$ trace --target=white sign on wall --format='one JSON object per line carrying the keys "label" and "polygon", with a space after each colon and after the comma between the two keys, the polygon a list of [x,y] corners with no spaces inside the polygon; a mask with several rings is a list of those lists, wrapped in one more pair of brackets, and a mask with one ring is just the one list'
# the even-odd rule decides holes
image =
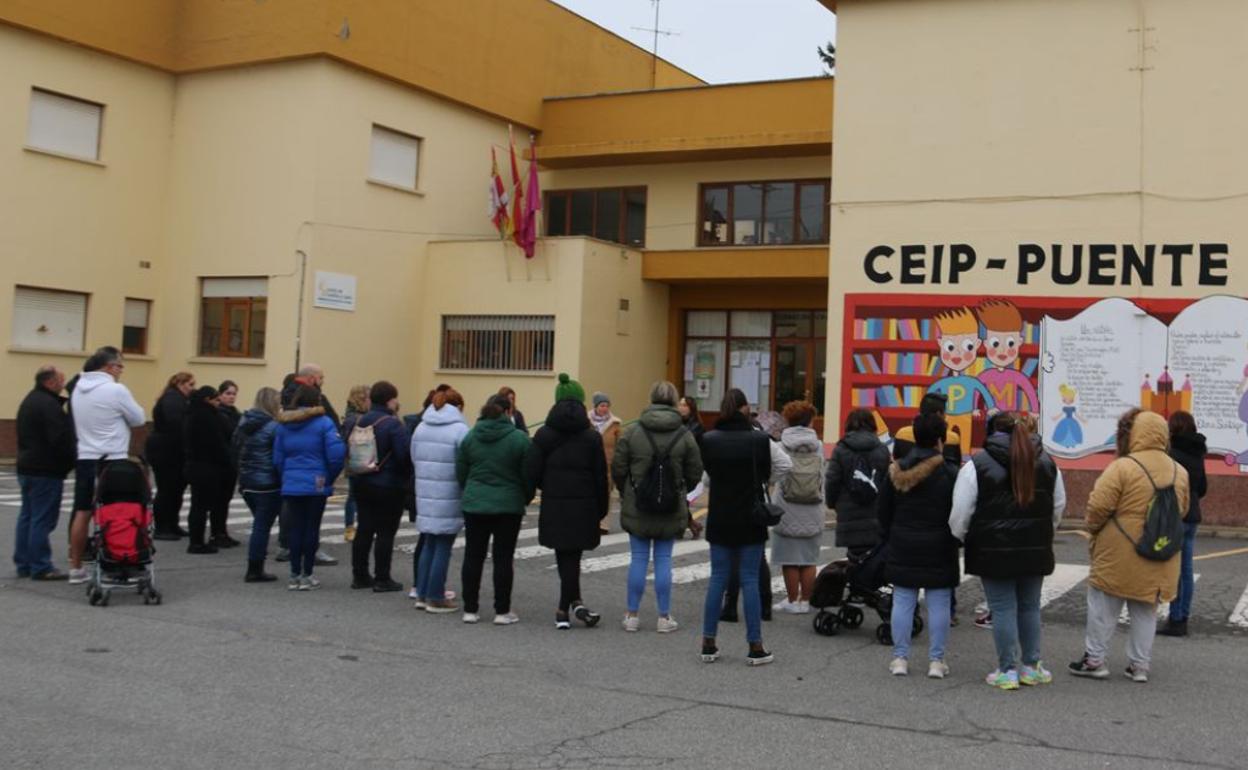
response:
{"label": "white sign on wall", "polygon": [[315,272],[315,282],[314,307],[346,311],[355,311],[357,276],[319,271]]}

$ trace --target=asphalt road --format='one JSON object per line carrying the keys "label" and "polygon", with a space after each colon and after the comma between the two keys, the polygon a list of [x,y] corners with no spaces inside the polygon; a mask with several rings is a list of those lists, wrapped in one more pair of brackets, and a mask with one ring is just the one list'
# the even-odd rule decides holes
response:
{"label": "asphalt road", "polygon": [[[779,616],[763,629],[777,662],[757,669],[744,665],[744,627],[721,626],[722,660],[706,666],[697,657],[706,554],[702,544],[682,544],[673,613],[683,626],[672,635],[655,634],[653,595],[642,604],[643,632],[627,635],[618,625],[624,609],[627,545],[619,537],[586,558],[598,569],[583,576],[584,599],[605,615],[601,627],[558,632],[552,624],[558,585],[552,558],[525,534],[512,604],[523,622],[506,628],[491,625],[487,576],[481,625],[415,611],[404,595],[350,591],[345,544],[326,545],[344,564],[317,570],[323,590],[291,594],[283,583],[244,585],[242,549],[195,557],[168,543],[156,557],[164,605],[145,606],[133,596],[115,595],[109,608],[89,607],[81,587],[0,577],[0,766],[16,768],[309,768],[887,767],[1248,767],[1244,711],[1248,664],[1248,628],[1242,627],[1248,564],[1244,541],[1201,539],[1193,636],[1181,640],[1157,638],[1150,684],[1132,684],[1118,673],[1125,664],[1119,636],[1112,661],[1116,676],[1102,682],[1073,679],[1060,670],[1082,651],[1084,540],[1074,533],[1058,537],[1059,572],[1050,584],[1043,649],[1057,679],[1051,686],[1008,693],[986,687],[982,676],[995,665],[991,635],[967,622],[981,591],[973,579],[958,591],[964,622],[950,632],[947,681],[887,676],[888,650],[874,641],[874,616],[860,629],[829,638],[812,633],[809,616]],[[11,554],[16,488],[11,474],[0,474],[0,548]],[[325,535],[340,535],[340,506],[332,506]],[[395,576],[410,581],[410,557],[400,552]],[[54,536],[57,564],[63,566],[64,526]],[[917,640],[911,663],[925,659],[926,633]],[[458,589],[459,548],[452,561],[452,585]],[[242,520],[231,526],[237,537],[249,530]]]}

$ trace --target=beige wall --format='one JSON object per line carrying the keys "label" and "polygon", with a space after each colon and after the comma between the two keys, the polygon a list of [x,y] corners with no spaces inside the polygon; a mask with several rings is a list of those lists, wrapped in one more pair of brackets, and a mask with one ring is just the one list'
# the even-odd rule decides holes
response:
{"label": "beige wall", "polygon": [[[636,415],[647,401],[649,384],[663,375],[667,291],[665,286],[643,283],[640,276],[641,253],[591,239],[559,238],[543,240],[533,260],[526,260],[514,246],[493,240],[430,243],[428,269],[422,284],[421,327],[429,343],[421,348],[419,369],[462,391],[471,415],[504,383],[516,389],[518,406],[532,424],[543,420],[552,402],[557,373],[566,371],[585,386],[587,398],[597,389],[610,393],[616,413],[627,420]],[[441,316],[443,314],[553,314],[555,318],[554,372],[543,373],[489,372],[475,373],[439,370]],[[619,298],[630,299],[628,334],[619,334],[617,311]]]}
{"label": "beige wall", "polygon": [[[29,377],[39,365],[49,361],[71,372],[79,370],[84,354],[19,353],[11,350],[14,285],[24,285],[89,293],[85,349],[120,344],[125,296],[154,300],[152,350],[158,352],[164,341],[160,324],[171,311],[160,289],[163,272],[161,225],[166,203],[166,171],[170,149],[169,127],[173,109],[174,79],[163,73],[0,25],[0,191],[0,360],[7,375],[0,384],[0,415],[10,417],[33,381]],[[105,104],[99,166],[24,150],[32,85]],[[155,397],[163,370],[152,361],[131,357],[124,380],[146,406]],[[140,268],[139,261],[151,261],[151,269]]]}
{"label": "beige wall", "polygon": [[797,158],[748,159],[725,161],[675,163],[652,165],[634,165],[579,169],[563,169],[546,172],[542,178],[543,190],[620,186],[647,186],[646,248],[652,250],[687,249],[695,247],[698,230],[698,184],[706,182],[778,180],[805,178],[828,178],[830,161],[827,156]]}
{"label": "beige wall", "polygon": [[[845,292],[865,292],[1076,297],[1197,297],[1212,293],[1248,294],[1248,272],[1237,268],[1237,258],[1248,243],[1248,156],[1242,150],[1248,107],[1228,85],[1248,78],[1240,33],[1248,23],[1248,6],[1233,0],[1207,0],[1178,4],[1157,0],[842,0],[838,6],[838,99],[834,141],[830,283],[829,436],[840,419],[841,340]],[[1159,257],[1154,286],[1090,285],[1086,274],[1076,285],[1056,285],[1047,270],[1019,281],[1017,245],[1030,244],[1148,244],[1217,242],[1230,244],[1229,281],[1225,286],[1197,286],[1197,260],[1187,259],[1181,286],[1171,283],[1170,261]],[[978,252],[978,266],[957,283],[873,283],[864,271],[864,256],[876,245],[947,244],[968,243]],[[1007,260],[1004,270],[986,269],[989,256]]]}

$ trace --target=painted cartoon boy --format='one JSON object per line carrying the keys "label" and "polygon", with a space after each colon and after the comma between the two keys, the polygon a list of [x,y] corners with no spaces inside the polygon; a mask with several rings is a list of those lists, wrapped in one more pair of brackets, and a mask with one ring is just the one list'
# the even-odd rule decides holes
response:
{"label": "painted cartoon boy", "polygon": [[991,393],[999,410],[1038,413],[1040,409],[1038,396],[1032,380],[1015,367],[1023,342],[1022,331],[1024,323],[1021,314],[1015,305],[1007,300],[990,298],[976,308],[984,341],[985,353],[990,366],[979,375],[979,380]]}
{"label": "painted cartoon boy", "polygon": [[937,314],[934,319],[937,327],[937,339],[942,364],[951,371],[951,375],[939,380],[929,388],[929,392],[944,394],[947,398],[946,419],[950,427],[957,430],[963,439],[962,448],[965,453],[969,449],[972,434],[973,418],[977,395],[987,409],[993,409],[996,405],[994,397],[977,378],[963,374],[975,363],[982,340],[979,335],[979,323],[974,314],[968,307],[963,307]]}

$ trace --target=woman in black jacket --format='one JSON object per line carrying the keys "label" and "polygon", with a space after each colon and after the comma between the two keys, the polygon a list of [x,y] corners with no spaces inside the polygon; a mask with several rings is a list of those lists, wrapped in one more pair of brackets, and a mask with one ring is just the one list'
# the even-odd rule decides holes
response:
{"label": "woman in black jacket", "polygon": [[[214,505],[211,515],[213,539],[220,547],[233,547],[239,545],[239,541],[231,537],[226,528],[230,503],[234,495],[238,480],[237,457],[231,455],[230,462],[223,470],[220,493]],[[227,441],[232,441],[232,437],[239,424],[242,415],[236,406],[238,387],[233,380],[224,380],[218,388],[218,411],[225,424]]]}
{"label": "woman in black jacket", "polygon": [[958,544],[949,530],[949,520],[958,465],[942,454],[947,428],[944,418],[936,414],[920,414],[913,422],[915,448],[890,466],[878,499],[878,514],[881,538],[889,543],[885,571],[886,581],[893,584],[893,603],[890,622],[894,644],[890,672],[898,676],[907,675],[911,632],[920,589],[925,592],[930,639],[928,676],[943,679],[949,671],[944,662],[946,637],[949,631],[952,593],[959,582]]}
{"label": "woman in black jacket", "polygon": [[678,402],[677,408],[685,427],[693,436],[699,447],[706,432],[701,420],[697,400],[688,396],[684,396]]}
{"label": "woman in black jacket", "polygon": [[767,435],[754,429],[749,417],[749,403],[742,391],[733,387],[727,391],[721,404],[720,418],[702,440],[703,465],[710,481],[710,494],[706,530],[711,556],[711,574],[704,606],[702,656],[703,662],[714,662],[719,655],[716,637],[725,592],[734,561],[739,565],[749,652],[746,661],[752,665],[768,664],[775,658],[763,646],[761,629],[762,601],[757,585],[768,528],[751,516],[755,505],[762,500],[764,486],[771,475],[771,442]]}
{"label": "woman in black jacket", "polygon": [[1206,437],[1198,432],[1193,416],[1187,411],[1176,411],[1168,417],[1171,440],[1170,456],[1188,471],[1190,485],[1189,508],[1184,520],[1184,539],[1181,555],[1180,577],[1177,596],[1171,604],[1166,626],[1157,632],[1165,636],[1178,637],[1187,636],[1187,623],[1194,594],[1194,578],[1193,569],[1194,543],[1201,518],[1200,500],[1207,492],[1207,477],[1204,461],[1208,453]]}
{"label": "woman in black jacket", "polygon": [[607,516],[609,497],[605,453],[601,436],[590,422],[584,405],[585,393],[580,384],[561,372],[555,394],[556,402],[551,409],[544,424],[535,435],[526,465],[526,473],[530,494],[539,488],[542,492],[539,522],[539,543],[555,551],[561,586],[555,626],[561,630],[569,629],[572,616],[591,628],[599,622],[601,616],[584,606],[580,589],[580,564],[583,551],[596,549],[600,542],[600,522]]}
{"label": "woman in black jacket", "polygon": [[[376,471],[354,474],[355,488],[359,526],[352,544],[353,589],[371,588],[376,593],[399,591],[403,586],[391,577],[391,561],[395,537],[402,515],[408,480],[413,474],[410,458],[410,439],[398,415],[398,391],[392,383],[383,380],[372,384],[369,395],[371,409],[356,420],[355,427],[373,429],[377,455]],[[373,552],[374,572],[369,574],[369,550]]]}
{"label": "woman in black jacket", "polygon": [[198,554],[216,553],[219,547],[230,547],[227,543],[214,536],[211,542],[205,542],[204,531],[206,520],[211,516],[212,532],[224,531],[225,520],[219,520],[218,505],[224,475],[231,470],[230,451],[230,437],[226,433],[227,427],[218,410],[219,396],[214,388],[206,386],[194,391],[190,396],[185,423],[185,441],[186,477],[191,487],[191,507],[189,517],[190,543],[187,553]]}
{"label": "woman in black jacket", "polygon": [[[825,485],[825,499],[827,506],[836,511],[836,545],[846,549],[850,556],[861,556],[877,545],[879,538],[879,528],[876,507],[879,489],[887,473],[890,462],[889,450],[878,438],[874,416],[869,410],[855,409],[848,415],[845,425],[845,434],[835,446],[826,470]],[[862,473],[863,478],[854,479],[856,470]]]}
{"label": "woman in black jacket", "polygon": [[153,503],[154,539],[176,541],[188,533],[179,526],[180,511],[186,487],[183,431],[188,396],[196,387],[194,376],[188,372],[179,372],[171,377],[152,411],[153,426],[145,444],[145,456],[154,473],[157,488]]}

